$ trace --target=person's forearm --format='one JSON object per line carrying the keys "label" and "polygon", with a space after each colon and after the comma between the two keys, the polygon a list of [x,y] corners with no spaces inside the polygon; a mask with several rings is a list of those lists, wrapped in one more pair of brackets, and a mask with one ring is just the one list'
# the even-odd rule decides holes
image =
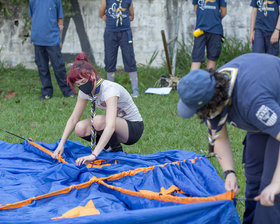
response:
{"label": "person's forearm", "polygon": [[99,9],[99,16],[102,20],[105,14],[106,8],[106,1],[104,0],[102,0],[101,5]]}
{"label": "person's forearm", "polygon": [[227,12],[227,8],[225,7],[220,7],[221,17],[222,19],[226,16]]}
{"label": "person's forearm", "polygon": [[118,96],[114,96],[107,99],[106,102],[107,107],[106,109],[105,126],[102,134],[93,152],[93,154],[97,157],[101,152],[109,141],[116,129],[117,109]]}
{"label": "person's forearm", "polygon": [[223,171],[223,172],[227,170],[234,170],[234,164],[232,152],[231,148],[229,145],[229,144],[219,141],[216,141],[215,144],[215,149],[214,147],[215,152],[218,156],[219,159],[218,160]]}
{"label": "person's forearm", "polygon": [[219,137],[215,142],[214,152],[217,154],[219,159],[218,160],[223,171],[223,172],[227,170],[234,170],[234,164],[232,151],[229,140],[227,136],[227,134],[226,127],[224,127]]}
{"label": "person's forearm", "polygon": [[[275,34],[277,35],[278,34],[279,35],[280,30],[280,15],[279,13],[278,18],[274,32],[278,32]],[[277,39],[276,42],[278,41]],[[278,35],[278,39],[279,37]],[[279,9],[280,11],[280,8]],[[276,36],[276,37],[277,37],[277,36]]]}
{"label": "person's forearm", "polygon": [[[275,28],[278,32],[280,28],[280,11],[279,12],[277,23]],[[279,5],[279,11],[280,9],[280,7]]]}
{"label": "person's forearm", "polygon": [[253,8],[251,13],[250,26],[250,32],[253,32],[255,27],[256,18],[257,14],[257,9],[255,8]]}
{"label": "person's forearm", "polygon": [[131,3],[131,6],[129,8],[129,13],[130,21],[133,21],[134,19],[134,12],[133,3]]}
{"label": "person's forearm", "polygon": [[99,12],[99,16],[102,20],[105,14],[105,11],[102,11],[100,8]]}
{"label": "person's forearm", "polygon": [[278,32],[280,29],[280,14],[278,17],[277,23],[275,28]]}
{"label": "person's forearm", "polygon": [[61,138],[60,144],[64,145],[66,141],[69,137],[74,129],[77,122],[78,121],[74,121],[74,119],[70,117],[66,124],[63,134]]}
{"label": "person's forearm", "polygon": [[196,15],[197,13],[197,5],[198,4],[194,5],[194,11]]}
{"label": "person's forearm", "polygon": [[60,39],[62,40],[63,26],[63,19],[61,18],[58,19],[58,24],[60,31]]}
{"label": "person's forearm", "polygon": [[115,130],[114,128],[110,127],[105,127],[105,129],[104,129],[102,134],[93,152],[97,157],[105,147],[106,145],[109,141],[113,134]]}
{"label": "person's forearm", "polygon": [[[239,188],[238,188],[236,175],[234,171],[234,163],[232,151],[229,140],[227,130],[225,125],[221,131],[220,134],[215,142],[214,152],[218,155],[218,160],[223,171],[225,175],[224,177],[225,181],[225,188],[227,191],[231,191],[237,193],[239,192]],[[227,171],[226,173],[224,172]]]}

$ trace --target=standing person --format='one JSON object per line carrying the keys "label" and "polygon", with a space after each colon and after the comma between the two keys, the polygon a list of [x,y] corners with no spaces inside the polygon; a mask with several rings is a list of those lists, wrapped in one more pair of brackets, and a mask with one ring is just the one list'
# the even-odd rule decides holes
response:
{"label": "standing person", "polygon": [[132,0],[102,0],[102,2],[99,11],[99,17],[103,19],[106,23],[106,26],[104,34],[104,39],[105,57],[104,61],[105,65],[105,69],[107,73],[107,80],[114,81],[116,69],[118,51],[119,46],[122,52],[122,57],[124,65],[124,70],[129,73],[130,78],[132,87],[132,97],[138,97],[139,93],[137,71],[133,45],[132,31],[131,30],[130,23],[134,18],[134,12]]}
{"label": "standing person", "polygon": [[211,68],[215,69],[217,61],[220,55],[222,47],[223,28],[222,24],[222,20],[226,15],[227,12],[226,5],[227,7],[226,0],[213,0],[209,1],[205,0],[193,0],[194,10],[196,14],[196,30],[201,29],[197,32],[194,32],[195,36],[194,40],[194,44],[192,54],[192,61],[191,70],[199,69],[202,63],[205,59],[205,47],[207,51],[207,69]]}
{"label": "standing person", "polygon": [[52,97],[53,93],[53,87],[49,67],[49,59],[52,65],[57,82],[62,92],[65,97],[74,97],[75,95],[71,88],[67,86],[66,79],[66,71],[64,62],[62,57],[61,50],[62,45],[61,41],[63,26],[63,14],[61,0],[29,0],[29,15],[32,19],[31,40],[34,44],[35,50],[35,62],[38,68],[40,78],[42,85],[40,100],[48,99]]}
{"label": "standing person", "polygon": [[[64,150],[64,144],[74,129],[77,135],[82,138],[91,142],[92,153],[88,156],[78,158],[75,164],[80,165],[95,160],[104,148],[110,147],[111,152],[123,151],[120,142],[129,145],[136,143],[140,138],[144,129],[143,121],[141,116],[129,93],[119,84],[100,78],[96,70],[89,62],[84,53],[80,53],[77,57],[75,62],[71,69],[67,79],[72,85],[77,85],[79,89],[76,105],[69,119],[68,120],[59,144],[53,155],[53,158],[57,158],[59,154],[62,154]],[[86,107],[88,101],[92,101],[91,120],[90,118],[79,121]],[[106,110],[106,115],[95,115],[95,105],[101,109]],[[95,146],[95,139],[97,143]]]}
{"label": "standing person", "polygon": [[250,24],[250,31],[249,38],[252,45],[252,52],[259,53],[266,53],[278,56],[279,52],[279,37],[280,25],[279,8],[280,0],[268,1],[270,0],[252,0],[251,3],[252,8]]}
{"label": "standing person", "polygon": [[178,86],[178,91],[180,98],[178,105],[178,113],[184,118],[189,118],[196,113],[198,117],[206,122],[209,132],[210,146],[213,146],[216,154],[220,157],[219,162],[224,173],[225,185],[225,190],[238,192],[237,179],[234,170],[234,165],[232,151],[230,145],[226,124],[227,122],[237,127],[248,131],[245,141],[245,149],[243,155],[243,159],[245,163],[246,189],[246,198],[253,199],[260,202],[248,201],[245,204],[244,223],[279,223],[280,217],[280,203],[276,203],[275,200],[279,200],[280,186],[280,143],[280,62],[280,58],[267,54],[249,53],[236,58],[219,68],[217,73],[213,70],[205,71],[200,69],[192,71],[187,75],[182,78]]}

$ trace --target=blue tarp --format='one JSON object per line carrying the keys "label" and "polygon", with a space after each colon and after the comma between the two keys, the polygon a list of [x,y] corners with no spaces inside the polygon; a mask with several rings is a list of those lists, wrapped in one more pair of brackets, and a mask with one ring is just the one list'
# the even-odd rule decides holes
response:
{"label": "blue tarp", "polygon": [[[63,157],[68,164],[61,163],[55,160],[26,141],[21,144],[14,144],[0,141],[0,223],[126,223],[236,223],[240,223],[233,201],[224,200],[187,204],[140,197],[124,193],[97,182],[93,182],[90,186],[79,189],[73,188],[69,192],[31,201],[31,203],[16,208],[1,210],[1,207],[53,192],[72,186],[88,182],[92,177],[105,178],[104,182],[108,185],[121,188],[133,192],[140,192],[144,190],[158,193],[163,189],[168,189],[173,185],[182,191],[176,191],[171,194],[178,198],[193,197],[210,197],[224,193],[224,183],[208,160],[200,155],[190,151],[172,150],[156,153],[149,155],[130,154],[122,152],[112,153],[103,151],[97,159],[101,159],[100,165],[93,168],[88,168],[84,165],[77,167],[74,162],[78,157],[90,154],[90,148],[78,142],[67,140]],[[85,206],[91,200],[100,214],[72,218],[52,219],[56,217],[60,217],[66,212],[79,206]],[[143,168],[146,167],[154,167],[146,172],[137,172],[132,175],[125,175],[121,178],[110,180],[105,179],[112,175]],[[38,143],[49,150],[54,151],[59,142],[54,143]]]}

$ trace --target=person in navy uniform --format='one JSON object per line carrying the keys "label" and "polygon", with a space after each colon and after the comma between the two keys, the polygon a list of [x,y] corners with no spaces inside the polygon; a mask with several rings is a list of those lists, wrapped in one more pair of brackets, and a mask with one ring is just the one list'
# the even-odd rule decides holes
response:
{"label": "person in navy uniform", "polygon": [[280,0],[252,0],[251,3],[252,8],[250,24],[250,31],[249,38],[252,45],[252,52],[257,53],[266,53],[278,56],[279,52],[279,37],[280,25],[279,8]]}
{"label": "person in navy uniform", "polygon": [[66,70],[64,62],[62,57],[61,50],[62,44],[61,42],[63,26],[63,16],[62,5],[61,0],[46,0],[42,1],[38,0],[29,0],[29,15],[32,19],[31,42],[34,43],[35,51],[35,62],[38,68],[40,79],[42,84],[41,95],[38,100],[50,99],[53,95],[53,87],[49,67],[49,61],[51,61],[55,76],[56,79],[61,91],[65,97],[75,97],[76,95],[72,90],[66,83]]}
{"label": "person in navy uniform", "polygon": [[103,19],[106,23],[104,35],[104,41],[105,57],[104,61],[105,65],[105,70],[107,73],[107,80],[114,81],[115,77],[117,58],[119,46],[121,48],[124,67],[125,72],[128,72],[130,77],[132,89],[132,97],[139,97],[138,79],[136,63],[133,45],[132,31],[131,30],[130,23],[134,18],[134,10],[132,0],[102,0],[101,5],[99,11],[99,17]]}
{"label": "person in navy uniform", "polygon": [[192,61],[191,70],[199,69],[202,63],[205,59],[205,48],[207,51],[207,68],[211,68],[215,69],[217,61],[220,55],[222,47],[223,28],[222,23],[222,19],[226,16],[227,10],[227,0],[207,0],[203,1],[199,0],[193,0],[194,10],[196,14],[196,23],[195,30],[199,29],[202,31],[199,36],[195,36],[194,40],[194,44],[192,52]]}
{"label": "person in navy uniform", "polygon": [[209,142],[210,146],[214,147],[214,152],[220,157],[219,162],[224,173],[225,183],[225,189],[229,191],[233,191],[237,193],[239,190],[235,173],[234,168],[233,156],[229,140],[226,123],[230,123],[236,127],[247,131],[243,157],[243,161],[245,164],[246,188],[246,198],[254,198],[256,201],[246,201],[244,217],[244,223],[279,223],[280,217],[280,204],[274,201],[279,200],[280,186],[280,156],[279,152],[280,130],[280,58],[268,54],[248,53],[240,56],[227,63],[216,71],[210,69],[206,71],[201,69],[192,71],[182,78],[178,86],[178,91],[180,98],[177,107],[179,115],[184,118],[190,118],[195,114],[206,123],[209,131]]}

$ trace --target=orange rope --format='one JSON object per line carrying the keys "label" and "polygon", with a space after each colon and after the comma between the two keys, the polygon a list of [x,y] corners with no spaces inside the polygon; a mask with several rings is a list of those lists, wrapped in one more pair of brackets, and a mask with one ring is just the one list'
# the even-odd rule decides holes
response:
{"label": "orange rope", "polygon": [[[51,156],[54,154],[49,150],[38,144],[32,141],[28,140],[27,140],[29,144],[30,144],[42,151]],[[58,161],[63,163],[67,163],[59,153],[58,157]]]}
{"label": "orange rope", "polygon": [[[129,195],[146,198],[156,200],[167,202],[181,203],[184,204],[203,202],[209,201],[228,200],[233,200],[234,196],[234,193],[229,191],[215,196],[207,197],[180,197],[169,195],[163,195],[159,193],[153,192],[149,192],[144,190],[139,192],[137,192],[106,184],[104,180],[111,181],[120,179],[126,176],[131,176],[141,172],[147,173],[149,170],[153,170],[156,166],[151,166],[151,167],[138,168],[134,170],[126,171],[106,177],[101,178],[93,177],[88,181],[77,185],[72,185],[63,189],[53,192],[39,196],[30,198],[22,201],[11,204],[9,204],[0,207],[0,210],[12,209],[21,207],[29,204],[33,201],[58,195],[68,193],[73,189],[80,189],[88,187],[95,183],[101,184],[109,189],[113,189],[122,193]],[[156,165],[162,167],[168,164],[178,164],[185,161],[178,161],[170,163],[166,163],[161,165]]]}

